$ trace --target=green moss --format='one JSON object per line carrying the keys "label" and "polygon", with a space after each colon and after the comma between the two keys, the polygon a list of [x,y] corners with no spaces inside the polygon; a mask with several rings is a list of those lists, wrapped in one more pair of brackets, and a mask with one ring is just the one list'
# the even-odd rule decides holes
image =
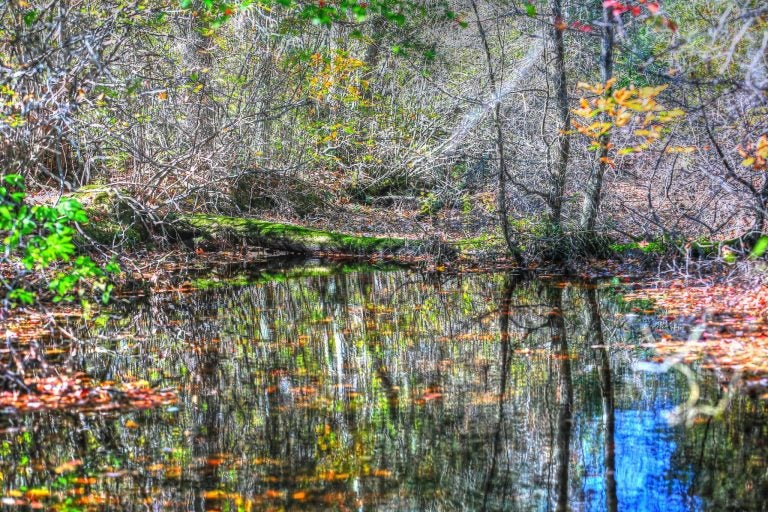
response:
{"label": "green moss", "polygon": [[212,238],[228,238],[234,236],[245,240],[253,244],[296,252],[317,252],[324,251],[351,254],[371,254],[379,252],[394,252],[411,246],[416,247],[420,243],[403,239],[380,237],[357,236],[314,229],[282,223],[276,223],[251,219],[212,215],[194,214],[181,216],[180,220]]}
{"label": "green moss", "polygon": [[[132,246],[142,241],[143,237],[137,230],[118,223],[106,220],[93,220],[88,223],[81,226],[86,235],[98,243],[104,245],[116,245],[125,244]],[[92,218],[94,216],[88,215]]]}
{"label": "green moss", "polygon": [[[149,236],[137,220],[135,213],[121,196],[119,192],[113,188],[100,185],[87,185],[72,193],[71,197],[77,199],[83,206],[89,218],[89,222],[80,226],[87,237],[100,244],[113,246],[120,245],[134,246],[141,242],[148,240]],[[90,240],[79,240],[79,244],[88,244]]]}
{"label": "green moss", "polygon": [[611,250],[617,253],[625,253],[638,250],[646,254],[663,254],[668,250],[669,245],[662,241],[652,241],[648,242],[634,242],[622,244],[612,244],[609,246]]}
{"label": "green moss", "polygon": [[506,247],[502,238],[498,236],[489,234],[484,234],[479,236],[458,241],[457,244],[461,251],[505,251]]}
{"label": "green moss", "polygon": [[86,185],[71,194],[71,197],[75,198],[86,207],[100,207],[110,206],[116,196],[116,192],[112,189],[108,187],[100,185]]}

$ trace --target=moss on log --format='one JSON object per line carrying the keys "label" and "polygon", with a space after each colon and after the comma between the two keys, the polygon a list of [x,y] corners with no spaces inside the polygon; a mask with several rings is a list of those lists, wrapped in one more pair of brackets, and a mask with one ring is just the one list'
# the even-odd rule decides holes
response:
{"label": "moss on log", "polygon": [[88,239],[77,238],[76,242],[83,246],[88,246],[92,241],[102,245],[115,247],[120,246],[134,247],[140,244],[149,242],[151,238],[147,225],[146,220],[141,218],[139,210],[133,205],[131,197],[119,190],[108,186],[89,185],[80,188],[69,196],[78,200],[83,206],[90,221],[81,225],[81,229]]}
{"label": "moss on log", "polygon": [[250,245],[291,253],[300,254],[333,253],[346,255],[365,256],[378,254],[398,256],[414,256],[425,254],[448,257],[455,255],[454,249],[440,242],[411,240],[398,238],[358,236],[314,229],[288,224],[271,222],[254,219],[201,214],[187,214],[179,217],[178,222],[189,227],[194,235],[211,240],[234,242],[242,241]]}

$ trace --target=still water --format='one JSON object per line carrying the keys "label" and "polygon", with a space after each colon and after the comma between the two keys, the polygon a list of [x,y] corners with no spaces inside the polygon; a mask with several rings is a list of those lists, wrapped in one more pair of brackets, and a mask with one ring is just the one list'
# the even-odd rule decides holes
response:
{"label": "still water", "polygon": [[[567,283],[554,278],[527,281],[513,275],[429,275],[402,271],[312,265],[289,269],[236,269],[199,279],[183,276],[195,286],[171,286],[122,300],[103,324],[79,333],[86,342],[71,352],[73,362],[96,379],[145,379],[155,386],[178,390],[179,403],[153,410],[104,413],[50,412],[0,416],[0,472],[4,506],[13,511],[32,494],[40,506],[62,510],[377,510],[646,511],[765,510],[768,493],[768,418],[765,402],[737,394],[722,419],[699,418],[691,427],[669,425],[664,414],[688,398],[686,379],[677,372],[647,372],[638,364],[652,355],[640,345],[642,327],[665,328],[663,319],[629,314],[619,285]],[[716,401],[723,393],[715,378],[700,373],[705,398]]]}

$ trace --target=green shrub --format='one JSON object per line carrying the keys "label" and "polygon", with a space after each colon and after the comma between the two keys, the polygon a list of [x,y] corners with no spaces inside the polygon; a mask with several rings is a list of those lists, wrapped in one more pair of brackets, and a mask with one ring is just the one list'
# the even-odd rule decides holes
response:
{"label": "green shrub", "polygon": [[23,179],[20,175],[10,174],[0,178],[0,230],[3,234],[0,250],[0,263],[3,271],[0,275],[0,281],[4,292],[1,309],[5,311],[19,305],[32,305],[42,300],[67,301],[79,299],[84,306],[94,297],[103,302],[107,302],[113,286],[109,281],[109,274],[118,273],[120,269],[113,260],[102,268],[88,256],[77,254],[73,239],[78,223],[86,223],[89,219],[78,200],[71,198],[63,198],[54,206],[27,204]]}

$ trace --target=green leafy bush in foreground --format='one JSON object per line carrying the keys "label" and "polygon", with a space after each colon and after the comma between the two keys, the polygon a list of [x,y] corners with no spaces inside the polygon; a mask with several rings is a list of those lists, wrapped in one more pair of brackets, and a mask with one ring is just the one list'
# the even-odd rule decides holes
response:
{"label": "green leafy bush in foreground", "polygon": [[32,305],[41,301],[50,300],[54,302],[79,300],[82,305],[88,305],[93,298],[107,303],[113,286],[109,281],[109,274],[119,273],[120,268],[114,261],[102,267],[87,256],[78,254],[73,240],[77,223],[86,223],[88,218],[81,204],[73,198],[63,198],[53,206],[27,204],[23,177],[11,173],[0,178],[0,231],[2,238],[0,249],[0,283],[3,289],[1,310],[5,311],[20,305]]}

